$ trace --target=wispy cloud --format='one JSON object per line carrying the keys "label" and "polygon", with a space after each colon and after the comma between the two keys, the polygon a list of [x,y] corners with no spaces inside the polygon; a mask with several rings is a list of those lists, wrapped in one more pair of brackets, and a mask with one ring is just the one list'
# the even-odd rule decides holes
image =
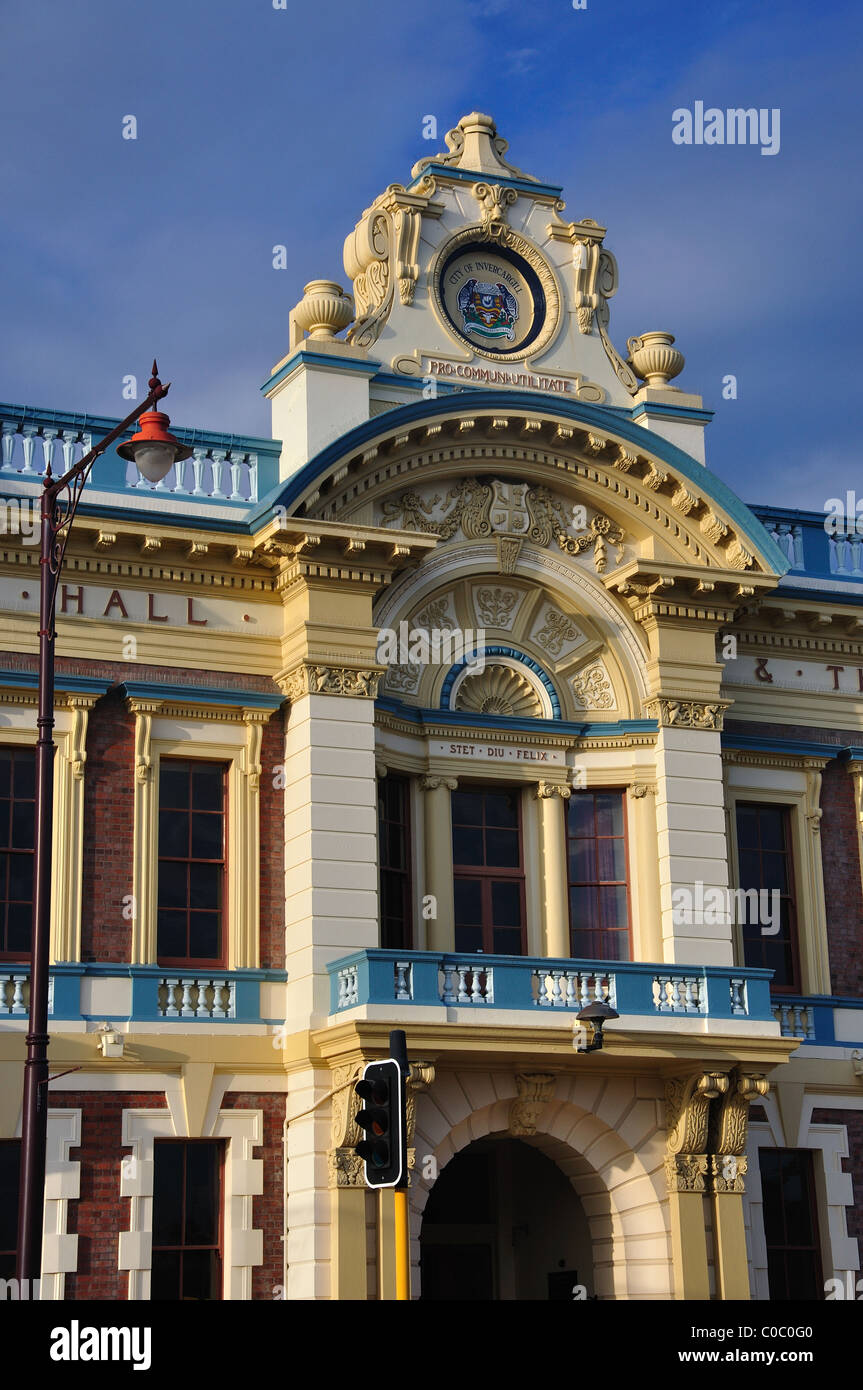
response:
{"label": "wispy cloud", "polygon": [[536,67],[536,61],[540,55],[540,51],[535,48],[523,48],[509,51],[506,56],[508,73],[512,75],[522,75],[530,72]]}

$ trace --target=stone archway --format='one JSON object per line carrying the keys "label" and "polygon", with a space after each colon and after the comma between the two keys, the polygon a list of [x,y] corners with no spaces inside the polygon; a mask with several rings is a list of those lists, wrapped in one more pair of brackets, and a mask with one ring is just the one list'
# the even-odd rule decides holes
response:
{"label": "stone archway", "polygon": [[590,1234],[595,1295],[600,1299],[670,1299],[674,1296],[665,1172],[664,1092],[661,1083],[636,1078],[556,1077],[556,1095],[535,1105],[526,1125],[518,1113],[520,1090],[515,1076],[496,1073],[440,1074],[433,1088],[418,1099],[415,1140],[416,1177],[411,1189],[412,1254],[415,1290],[421,1290],[420,1247],[423,1214],[438,1173],[463,1149],[488,1135],[524,1137],[559,1167],[582,1204]]}
{"label": "stone archway", "polygon": [[539,1300],[567,1301],[595,1296],[590,1231],[581,1202],[561,1169],[528,1138],[491,1134],[466,1146],[444,1167],[432,1189],[423,1214],[421,1237],[421,1298],[426,1301]]}

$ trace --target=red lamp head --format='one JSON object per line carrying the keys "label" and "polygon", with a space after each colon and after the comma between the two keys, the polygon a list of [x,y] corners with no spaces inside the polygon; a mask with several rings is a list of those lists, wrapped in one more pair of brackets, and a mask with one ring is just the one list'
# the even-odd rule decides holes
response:
{"label": "red lamp head", "polygon": [[[127,442],[117,447],[117,452],[120,457],[135,463],[143,477],[152,483],[161,482],[176,461],[187,459],[193,452],[192,448],[181,444],[169,431],[170,419],[168,415],[158,410],[149,410],[139,417],[139,431]],[[149,382],[151,393],[162,384],[158,380],[156,364],[154,360],[153,375]],[[168,393],[166,387],[162,394]]]}

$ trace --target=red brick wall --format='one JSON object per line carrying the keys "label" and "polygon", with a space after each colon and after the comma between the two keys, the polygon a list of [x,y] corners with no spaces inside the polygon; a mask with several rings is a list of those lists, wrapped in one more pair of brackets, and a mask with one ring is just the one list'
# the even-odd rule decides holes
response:
{"label": "red brick wall", "polygon": [[284,1229],[283,1185],[284,1181],[283,1129],[286,1110],[286,1096],[282,1093],[227,1093],[222,1102],[222,1109],[254,1109],[263,1111],[263,1146],[253,1149],[253,1158],[263,1158],[263,1194],[253,1198],[253,1228],[263,1230],[263,1264],[253,1270],[253,1300],[272,1301],[274,1288],[283,1285]]}
{"label": "red brick wall", "polygon": [[[83,1093],[63,1092],[51,1096],[51,1109],[81,1109],[81,1146],[70,1151],[70,1160],[80,1162],[80,1200],[69,1202],[67,1231],[78,1234],[78,1273],[67,1275],[65,1298],[70,1301],[92,1300],[111,1301],[127,1299],[128,1272],[118,1270],[119,1233],[130,1227],[130,1199],[120,1197],[121,1160],[133,1150],[122,1146],[122,1116],[125,1109],[165,1109],[163,1093]],[[224,1109],[254,1109],[263,1111],[263,1144],[253,1150],[253,1157],[263,1159],[263,1194],[253,1198],[253,1226],[263,1230],[264,1263],[253,1270],[253,1299],[273,1301],[273,1290],[283,1283],[283,1127],[286,1108],[285,1094],[255,1093],[228,1093],[221,1102]]]}
{"label": "red brick wall", "polygon": [[[111,691],[98,701],[89,715],[84,814],[82,940],[82,959],[106,962],[127,962],[130,952],[132,919],[123,917],[124,897],[131,897],[134,823],[134,717],[117,691]],[[260,816],[261,860],[260,893],[260,959],[263,967],[283,968],[285,946],[284,849],[284,790],[273,785],[276,768],[284,763],[284,715],[277,710],[264,727],[261,749]],[[81,673],[176,680],[189,675],[199,678],[207,672],[178,672],[165,669],[114,667],[109,663],[75,662],[75,668],[88,668]],[[219,675],[219,683],[228,686],[242,679]],[[248,689],[252,678],[242,678]]]}
{"label": "red brick wall", "polygon": [[284,789],[274,787],[275,768],[284,765],[284,715],[278,710],[269,720],[263,731],[260,759],[262,769],[260,783],[260,960],[263,967],[284,968],[285,954],[284,819]]}
{"label": "red brick wall", "polygon": [[164,1109],[164,1095],[156,1092],[135,1093],[123,1092],[97,1093],[61,1092],[50,1096],[51,1109],[81,1109],[81,1146],[70,1150],[70,1160],[80,1162],[80,1199],[69,1202],[67,1231],[78,1234],[78,1271],[66,1276],[65,1300],[126,1300],[128,1293],[128,1272],[118,1270],[118,1234],[130,1227],[130,1198],[120,1198],[121,1159],[132,1150],[122,1147],[122,1114],[125,1109]]}
{"label": "red brick wall", "polygon": [[[842,1160],[844,1172],[852,1176],[854,1200],[853,1207],[845,1207],[848,1236],[857,1239],[861,1263],[863,1267],[863,1110],[849,1110],[815,1109],[812,1115],[812,1124],[841,1124],[847,1127],[849,1156]],[[825,1278],[833,1273],[825,1271]]]}
{"label": "red brick wall", "polygon": [[828,764],[823,771],[821,801],[822,812],[821,838],[832,992],[837,995],[863,997],[863,901],[852,777],[844,764]]}
{"label": "red brick wall", "polygon": [[134,799],[134,716],[126,710],[124,700],[113,691],[97,702],[89,715],[84,807],[82,919],[82,959],[109,962],[127,961],[130,957],[132,921],[123,917],[123,897],[132,893]]}

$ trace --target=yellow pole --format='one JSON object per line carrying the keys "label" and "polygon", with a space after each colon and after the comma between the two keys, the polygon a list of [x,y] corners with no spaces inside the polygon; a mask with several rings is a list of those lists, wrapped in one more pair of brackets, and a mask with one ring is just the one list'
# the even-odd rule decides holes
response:
{"label": "yellow pole", "polygon": [[410,1258],[408,1192],[407,1188],[396,1188],[393,1193],[395,1206],[395,1254],[396,1276],[396,1301],[410,1301]]}

